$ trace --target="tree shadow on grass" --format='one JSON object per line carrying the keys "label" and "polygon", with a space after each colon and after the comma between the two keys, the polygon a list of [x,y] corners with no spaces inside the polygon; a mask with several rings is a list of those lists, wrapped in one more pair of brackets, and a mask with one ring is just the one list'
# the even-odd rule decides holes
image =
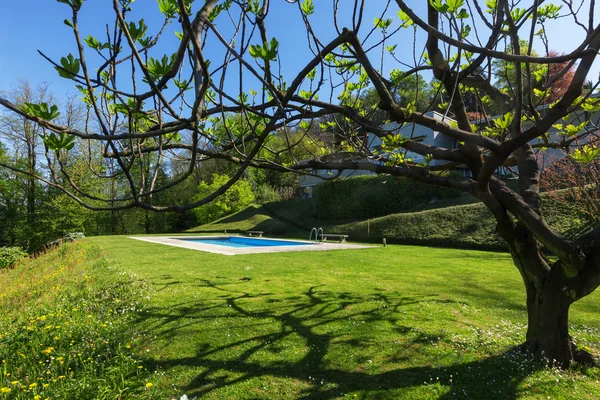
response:
{"label": "tree shadow on grass", "polygon": [[[450,365],[421,365],[399,368],[398,364],[411,364],[420,352],[437,345],[447,345],[451,340],[443,330],[434,334],[420,331],[408,325],[399,316],[406,307],[427,307],[433,304],[453,304],[450,300],[440,299],[437,295],[403,296],[378,292],[359,296],[349,292],[330,291],[323,285],[310,287],[307,291],[278,295],[267,293],[252,294],[227,286],[204,281],[203,285],[215,290],[212,297],[148,310],[140,316],[149,331],[160,339],[183,341],[194,348],[194,354],[164,360],[146,359],[148,369],[170,370],[174,368],[191,367],[201,371],[180,389],[191,398],[199,398],[256,378],[298,383],[297,397],[305,399],[332,398],[354,393],[369,398],[398,398],[398,390],[420,390],[436,398],[486,398],[509,399],[518,397],[518,384],[532,372],[533,362],[523,364],[524,357],[513,351],[479,360],[457,361]],[[399,339],[400,347],[394,354],[381,361],[376,369],[369,368],[367,357],[371,355],[373,343],[369,338],[369,330],[377,328],[381,323],[390,326],[390,337]],[[331,358],[332,346],[358,355],[352,363],[337,362]],[[288,349],[290,341],[301,342],[301,356],[291,357]],[[230,340],[215,340],[214,335],[228,335],[235,327],[243,332]],[[196,329],[204,332],[190,342],[189,329]],[[367,327],[362,330],[343,329],[350,323]],[[223,320],[222,328],[209,327],[207,323]],[[270,393],[257,391],[255,397],[271,397]],[[243,398],[253,397],[253,393],[242,393]]]}

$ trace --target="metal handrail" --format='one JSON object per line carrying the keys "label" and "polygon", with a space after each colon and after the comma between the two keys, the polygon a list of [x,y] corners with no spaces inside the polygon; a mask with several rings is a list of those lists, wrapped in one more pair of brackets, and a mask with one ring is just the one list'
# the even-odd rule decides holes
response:
{"label": "metal handrail", "polygon": [[309,241],[313,242],[312,238],[313,230],[315,233],[315,241],[318,241],[318,231],[316,227],[313,227],[309,235]]}
{"label": "metal handrail", "polygon": [[322,227],[319,227],[317,231],[316,240],[318,243],[319,233],[320,231],[321,235],[321,243],[322,243],[324,239],[323,240],[323,236],[324,232]]}

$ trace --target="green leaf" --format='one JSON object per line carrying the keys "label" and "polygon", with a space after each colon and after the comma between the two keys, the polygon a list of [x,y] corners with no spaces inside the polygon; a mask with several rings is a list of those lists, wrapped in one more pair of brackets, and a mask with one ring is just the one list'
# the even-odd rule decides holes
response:
{"label": "green leaf", "polygon": [[444,12],[448,11],[449,6],[446,4],[442,4],[442,1],[440,0],[430,0],[430,3],[433,8],[437,11],[441,13],[446,13]]}
{"label": "green leaf", "polygon": [[66,57],[62,57],[60,61],[62,68],[56,66],[55,68],[61,77],[68,79],[72,79],[76,75],[79,73],[80,67],[80,63],[79,59],[74,58],[72,54],[70,54]]}
{"label": "green leaf", "polygon": [[315,9],[314,8],[313,0],[304,0],[301,4],[301,9],[304,14],[308,16],[309,15],[313,14]]}
{"label": "green leaf", "polygon": [[388,19],[376,18],[375,17],[374,22],[375,27],[381,29],[385,31],[392,23],[393,21],[394,20],[390,18]]}
{"label": "green leaf", "polygon": [[494,121],[494,125],[498,128],[504,130],[508,129],[510,126],[514,118],[513,114],[509,112],[510,113],[506,113],[503,117],[495,119]]}
{"label": "green leaf", "polygon": [[409,27],[413,25],[414,23],[410,17],[404,12],[401,10],[397,12],[400,19],[402,22],[402,27]]}
{"label": "green leaf", "polygon": [[48,121],[50,121],[58,117],[60,114],[56,105],[52,105],[50,106],[46,103],[42,103],[38,104],[25,102],[21,107],[22,111],[28,114],[39,118]]}
{"label": "green leaf", "polygon": [[149,27],[145,24],[144,19],[141,19],[138,24],[137,26],[134,22],[130,22],[128,25],[128,29],[131,37],[134,42],[138,41],[144,37],[148,28]]}
{"label": "green leaf", "polygon": [[159,60],[151,57],[149,58],[146,66],[151,77],[153,81],[157,81],[163,76],[168,73],[173,66],[176,58],[176,54],[172,54],[170,58],[166,55],[165,55]]}
{"label": "green leaf", "polygon": [[600,98],[588,98],[581,104],[581,108],[585,111],[591,113],[595,113],[595,112],[600,110]]}
{"label": "green leaf", "polygon": [[460,7],[464,5],[464,0],[446,0],[447,10],[448,11],[452,13],[453,13],[457,12]]}
{"label": "green leaf", "polygon": [[43,141],[47,147],[51,150],[56,151],[63,149],[70,150],[74,147],[76,138],[75,136],[69,136],[62,132],[57,135],[53,132],[49,135],[45,136],[41,136]]}
{"label": "green leaf", "polygon": [[179,11],[176,0],[157,0],[160,12],[167,18],[170,19],[174,17]]}
{"label": "green leaf", "polygon": [[277,58],[279,42],[273,37],[270,42],[265,42],[261,45],[251,45],[249,49],[250,55],[254,58],[260,58],[266,61],[273,61]]}
{"label": "green leaf", "polygon": [[469,15],[467,11],[464,8],[460,10],[460,11],[456,16],[456,18],[460,19],[464,19],[469,17]]}
{"label": "green leaf", "polygon": [[496,11],[498,6],[497,1],[498,0],[486,0],[485,4],[486,4],[487,9],[486,11],[491,14],[494,14]]}
{"label": "green leaf", "polygon": [[600,152],[600,149],[595,146],[591,145],[586,145],[581,148],[576,150],[570,154],[570,157],[580,163],[586,164],[591,162],[595,160],[598,156]]}

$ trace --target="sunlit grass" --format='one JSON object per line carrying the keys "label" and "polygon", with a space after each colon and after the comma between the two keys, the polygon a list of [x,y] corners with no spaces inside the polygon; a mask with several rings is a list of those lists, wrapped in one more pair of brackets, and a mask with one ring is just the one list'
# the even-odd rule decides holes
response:
{"label": "sunlit grass", "polygon": [[[599,372],[596,368],[562,371],[546,367],[513,349],[524,340],[526,319],[523,283],[507,254],[404,246],[344,251],[242,255],[229,257],[114,237],[91,239],[107,251],[109,259],[123,271],[132,272],[150,282],[154,291],[148,304],[132,324],[147,337],[140,354],[151,377],[153,393],[159,398],[173,398],[186,394],[191,398],[363,398],[392,399],[461,398],[592,399],[600,397]],[[596,293],[573,306],[571,334],[579,344],[598,354],[600,350],[599,298]]]}
{"label": "sunlit grass", "polygon": [[14,270],[0,271],[0,332],[0,399],[94,399],[126,397],[136,392],[145,394],[143,370],[135,352],[141,339],[129,323],[146,297],[146,289],[129,274],[111,268],[97,247],[84,242],[65,245],[34,260],[24,260]]}

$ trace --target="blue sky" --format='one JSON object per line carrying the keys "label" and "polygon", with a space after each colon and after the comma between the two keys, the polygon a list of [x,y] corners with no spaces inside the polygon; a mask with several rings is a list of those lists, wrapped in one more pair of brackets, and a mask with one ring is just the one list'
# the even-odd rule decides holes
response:
{"label": "blue sky", "polygon": [[[61,22],[66,18],[70,18],[70,7],[52,0],[30,0],[26,1],[0,1],[0,90],[9,90],[18,78],[27,78],[33,83],[47,82],[51,84],[51,89],[59,98],[66,93],[75,91],[72,82],[59,77],[51,65],[37,53],[37,48],[56,60],[70,53],[77,54],[71,29]],[[311,55],[306,46],[306,37],[297,7],[284,0],[272,0],[272,7],[267,26],[270,35],[276,36],[281,46],[281,71],[289,82]],[[84,37],[91,34],[101,39],[105,36],[105,24],[114,21],[111,0],[86,0],[80,14],[80,22]],[[550,24],[548,31],[552,48],[562,52],[568,52],[583,39],[583,33],[569,21],[565,19]],[[332,25],[332,1],[315,0],[316,13],[309,18],[321,38],[325,41],[333,39],[335,35]],[[150,27],[149,32],[153,32],[159,28],[162,20],[155,0],[138,0],[133,3],[134,12],[131,16],[132,21],[143,17]],[[365,36],[386,2],[382,0],[368,0],[363,32]],[[179,43],[173,32],[178,26],[175,20],[166,32],[156,55],[174,52]],[[399,48],[410,53],[412,48],[412,29],[405,29],[398,37]],[[210,47],[206,51],[208,59],[219,60],[221,52]],[[425,1],[408,3],[417,3],[415,10],[419,15],[424,15]],[[219,28],[228,33],[228,25],[225,19],[217,20]],[[348,26],[351,19],[350,12],[342,12],[341,18]],[[596,64],[589,79],[596,80],[600,69]],[[260,89],[249,81],[244,89]],[[387,59],[386,70],[397,67]],[[398,7],[392,2],[391,9],[394,16]],[[342,0],[341,4],[351,5],[354,1]],[[91,61],[98,61],[88,52]],[[423,37],[419,37],[418,43],[423,44]],[[219,61],[212,61],[214,66]]]}

